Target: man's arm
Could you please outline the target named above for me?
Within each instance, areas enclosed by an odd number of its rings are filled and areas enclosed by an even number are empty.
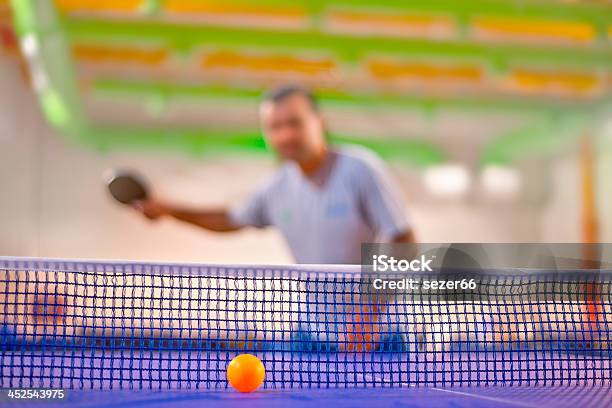
[[[361,199],[366,219],[380,237],[386,242],[412,244],[416,243],[415,233],[407,218],[405,203],[399,186],[387,169],[382,161],[374,157],[369,160],[361,169],[359,181]]]
[[[193,210],[167,204],[154,200],[149,200],[136,203],[132,206],[149,219],[154,220],[164,217],[170,217],[211,231],[220,232],[227,232],[236,231],[242,228],[233,223],[228,210],[222,209]]]

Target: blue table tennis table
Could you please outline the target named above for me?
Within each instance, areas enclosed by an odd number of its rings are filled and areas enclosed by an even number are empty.
[[[612,394],[609,386],[601,386],[570,388],[564,387],[529,387],[525,386],[509,387],[494,386],[485,388],[479,387],[393,389],[283,390],[266,390],[251,394],[239,394],[231,392],[213,391],[130,391],[126,390],[114,391],[69,391],[66,400],[60,403],[47,402],[42,406],[51,407],[83,407],[94,408],[117,407],[187,407],[199,408],[209,406],[223,408],[237,407],[270,408],[329,406],[340,408],[369,407],[404,407],[420,408],[451,407],[455,408],[468,407],[480,408],[491,407],[507,408],[516,407],[605,407],[610,405]],[[22,402],[15,406],[25,406]]]
[[[603,407],[612,405],[612,357],[609,344],[611,326],[609,298],[598,303],[586,302],[588,313],[576,315],[578,301],[546,296],[541,284],[547,273],[499,271],[483,280],[479,296],[466,302],[419,298],[418,302],[393,299],[399,306],[363,307],[372,298],[363,294],[364,277],[331,268],[269,267],[245,267],[98,262],[0,258],[0,310],[3,315],[0,366],[0,389],[66,389],[64,400],[46,400],[44,406],[103,407],[161,406],[268,407],[305,406],[364,407]],[[240,353],[256,354],[266,366],[266,381],[260,391],[242,395],[229,388],[225,376],[227,364]],[[605,273],[586,283],[590,294],[595,283],[599,294],[609,295],[610,275]],[[485,285],[496,288],[502,285],[506,296],[501,303],[483,297]],[[21,406],[39,406],[40,401],[8,400],[3,394],[1,402]],[[342,347],[343,343],[372,343],[374,348]],[[573,278],[561,280],[574,284]]]

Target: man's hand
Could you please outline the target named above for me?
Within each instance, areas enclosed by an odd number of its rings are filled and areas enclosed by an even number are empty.
[[[170,211],[169,208],[160,202],[152,199],[134,202],[132,205],[133,208],[140,212],[146,217],[151,220],[156,220],[164,216],[170,215]]]
[[[370,352],[380,350],[381,344],[381,329],[379,323],[380,318],[385,306],[377,304],[358,304],[347,322],[346,329],[346,333],[341,333],[339,337],[339,350],[343,352]]]
[[[403,232],[397,235],[392,239],[392,243],[413,244],[417,243],[415,235],[413,230],[409,228],[409,230]]]

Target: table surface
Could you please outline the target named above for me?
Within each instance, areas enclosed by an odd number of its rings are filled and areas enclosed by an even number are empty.
[[[189,390],[182,391],[134,390],[67,390],[66,399],[61,402],[34,402],[30,403],[23,401],[7,404],[6,406],[24,407],[32,406],[52,408],[69,407],[99,408],[108,407],[179,407],[198,408],[212,406],[216,408],[245,407],[253,408],[318,407],[334,406],[335,408],[362,407],[451,407],[455,408],[468,407],[515,407],[596,408],[608,406],[612,400],[612,390],[610,386],[569,387],[563,386],[543,386],[539,387],[523,386],[512,387],[502,386],[486,387],[420,388],[391,389],[387,388],[369,389],[311,389],[289,390],[263,390],[248,394],[242,394],[227,390],[223,391]]]

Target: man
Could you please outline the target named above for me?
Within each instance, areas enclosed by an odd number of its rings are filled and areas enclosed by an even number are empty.
[[[235,231],[248,226],[260,228],[274,226],[282,233],[298,263],[334,264],[360,264],[360,244],[366,242],[414,242],[414,234],[407,220],[400,192],[380,159],[368,150],[357,147],[334,149],[327,144],[324,122],[314,96],[307,90],[297,86],[285,86],[267,95],[260,107],[260,120],[266,140],[282,161],[281,167],[242,205],[233,209],[211,209],[195,210],[181,208],[160,200],[154,199],[138,203],[135,207],[151,220],[167,216],[211,230],[220,232]]]

